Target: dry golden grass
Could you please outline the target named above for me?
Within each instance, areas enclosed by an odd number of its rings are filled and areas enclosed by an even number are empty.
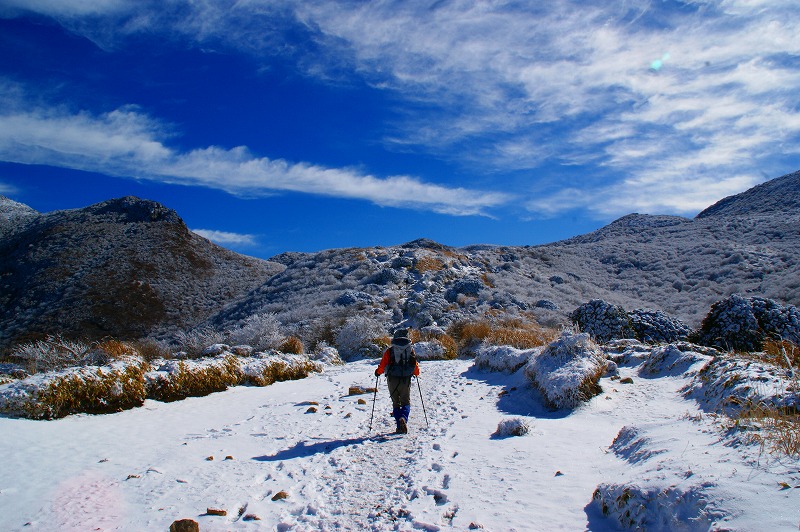
[[[482,342],[492,345],[508,345],[520,349],[527,349],[548,344],[557,338],[559,334],[558,330],[542,327],[533,320],[527,320],[517,317],[509,318],[492,318],[471,322],[460,322],[450,327],[448,334],[456,340],[460,349]]]
[[[96,343],[96,349],[108,355],[111,360],[119,360],[125,357],[134,356],[138,354],[137,351],[133,345],[114,339],[106,339]]]
[[[182,361],[178,363],[178,369],[173,373],[162,375],[148,382],[147,397],[157,400],[167,402],[184,399],[190,397],[204,396],[214,392],[223,391],[232,386],[238,385],[243,380],[243,374],[237,357],[230,355],[223,358],[222,363],[198,365],[191,365]]]
[[[60,376],[53,379],[29,402],[24,405],[25,416],[34,419],[50,419],[63,417],[75,413],[87,413],[98,414],[116,412],[139,406],[143,403],[146,396],[144,374],[150,366],[142,360],[139,364],[128,364],[122,369],[115,369],[107,367],[84,368],[81,372]]]
[[[786,367],[790,365],[795,368],[800,367],[800,348],[793,343],[788,341],[766,340],[764,344],[764,354],[766,361],[780,367]]]
[[[787,408],[779,408],[762,405],[756,405],[743,408],[735,421],[735,428],[745,426],[754,425],[760,430],[747,432],[749,439],[761,446],[762,450],[774,454],[783,455],[793,458],[800,458],[800,416],[796,410]]]
[[[435,257],[429,256],[423,256],[418,258],[416,262],[415,268],[418,272],[422,273],[429,272],[436,272],[440,271],[445,268],[445,263],[441,260]]]
[[[298,338],[294,336],[288,336],[277,350],[281,352],[289,354],[303,354],[305,349],[302,341]]]
[[[261,387],[270,385],[276,382],[306,378],[309,374],[322,371],[322,366],[318,363],[306,359],[290,361],[276,356],[257,360],[253,366],[249,367],[242,377],[242,383]]]
[[[149,362],[158,359],[167,359],[171,358],[171,354],[167,348],[162,344],[152,339],[143,339],[129,343],[139,354],[143,359]]]

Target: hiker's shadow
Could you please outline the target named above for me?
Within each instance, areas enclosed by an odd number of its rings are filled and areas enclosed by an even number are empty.
[[[309,444],[305,441],[300,441],[293,446],[287,449],[279,451],[273,455],[267,455],[254,457],[253,460],[265,462],[274,462],[299,458],[309,457],[320,453],[327,454],[339,448],[364,443],[369,437],[359,437],[341,440],[327,440]]]

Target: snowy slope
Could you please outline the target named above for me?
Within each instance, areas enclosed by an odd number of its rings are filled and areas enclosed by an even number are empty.
[[[373,386],[373,361],[354,362],[299,381],[283,382],[264,388],[239,387],[209,396],[170,403],[147,401],[142,408],[104,416],[74,416],[48,423],[0,417],[0,530],[166,530],[175,519],[195,518],[203,530],[468,530],[615,530],[625,518],[648,529],[797,530],[800,518],[800,468],[796,460],[778,460],[726,435],[718,418],[706,414],[680,393],[693,371],[676,375],[635,364],[621,364],[620,377],[633,377],[633,384],[602,378],[603,393],[574,411],[547,411],[520,371],[511,374],[475,369],[471,360],[423,362],[421,384],[430,425],[427,429],[416,389],[408,436],[394,436],[386,384],[380,383],[372,432],[368,430],[373,396],[347,396],[350,385]],[[492,436],[501,420],[518,417],[526,419],[532,429],[526,436],[501,438]],[[208,508],[226,510],[227,516],[205,515]],[[288,498],[271,500],[283,490]]]

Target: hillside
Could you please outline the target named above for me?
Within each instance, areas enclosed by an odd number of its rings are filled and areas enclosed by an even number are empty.
[[[794,173],[724,200],[692,220],[675,216],[627,215],[594,232],[548,245],[516,247],[483,245],[455,249],[424,239],[398,246],[331,250],[311,254],[285,253],[273,259],[287,268],[211,321],[223,329],[255,313],[270,312],[311,340],[355,314],[371,316],[377,321],[396,322],[407,319],[418,328],[431,325],[446,326],[462,318],[499,310],[532,313],[541,322],[553,324],[565,323],[570,312],[589,299],[601,298],[629,309],[646,308],[665,311],[696,328],[713,303],[734,293],[762,296],[795,306],[800,305],[800,262],[796,254],[800,246],[800,208],[800,173]]]
[[[0,197],[0,328],[3,332],[0,345],[49,333],[59,333],[93,339],[109,335],[124,338],[136,338],[190,326],[216,312],[227,302],[241,296],[283,268],[278,264],[243,256],[224,249],[191,232],[175,212],[155,202],[128,197],[108,201],[80,209],[40,214],[28,207]]]
[[[2,344],[46,333],[61,333],[93,338],[109,335],[125,338],[160,335],[204,324],[228,331],[255,314],[274,314],[289,334],[298,335],[309,348],[323,340],[330,343],[334,332],[351,317],[365,318],[380,328],[404,321],[415,327],[447,326],[460,320],[501,312],[527,315],[546,325],[566,324],[570,312],[590,299],[600,298],[631,310],[638,308],[661,310],[696,328],[713,303],[735,293],[769,298],[785,304],[800,306],[800,231],[800,172],[792,173],[716,203],[694,218],[629,214],[596,231],[559,242],[536,246],[504,246],[482,245],[454,248],[425,239],[389,247],[335,249],[312,253],[285,252],[265,262],[225,250],[190,232],[174,211],[153,202],[128,197],[80,209],[43,214],[5,198],[0,201],[0,291]]]

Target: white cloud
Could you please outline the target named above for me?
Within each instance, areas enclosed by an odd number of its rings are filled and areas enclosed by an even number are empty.
[[[557,164],[581,165],[608,178],[606,183],[565,177],[562,187],[585,191],[570,198],[608,198],[582,203],[599,212],[664,209],[683,213],[706,206],[737,186],[746,186],[777,170],[794,171],[775,162],[779,157],[796,156],[800,142],[800,80],[796,57],[800,56],[800,17],[795,0],[743,0],[587,2],[576,0],[554,0],[546,2],[403,1],[253,0],[231,4],[170,1],[156,10],[137,4],[123,17],[116,11],[124,2],[37,1],[29,7],[49,14],[110,12],[105,28],[72,22],[63,22],[102,43],[139,31],[165,31],[201,42],[213,41],[257,55],[288,53],[307,74],[327,79],[354,75],[415,105],[406,106],[384,139],[388,146],[437,154],[488,174],[523,171],[539,177],[539,169]],[[154,175],[229,187],[233,191],[279,189],[361,197],[388,206],[411,190],[420,203],[441,212],[474,213],[502,203],[510,196],[435,186],[407,176],[379,178],[350,169],[334,169],[255,157],[242,149],[224,150],[213,147],[184,154],[171,153],[146,168]],[[127,156],[136,161],[151,152],[158,160],[163,144],[148,145],[149,133]],[[126,119],[134,134],[151,127],[124,116],[107,126],[122,129]],[[283,39],[289,26],[308,35],[310,42]],[[233,172],[230,185],[223,185],[223,171]]]
[[[0,8],[0,15],[5,10],[30,11],[53,16],[79,16],[109,14],[123,12],[136,4],[130,0],[5,0]]]
[[[6,183],[0,182],[0,195],[7,196],[12,196],[18,194],[19,192],[18,188],[12,185]]]
[[[17,107],[0,115],[0,159],[11,162],[53,165],[103,173],[111,175],[214,188],[241,195],[267,195],[276,191],[291,191],[366,200],[380,205],[424,209],[455,215],[479,215],[510,200],[510,195],[427,183],[413,176],[393,176],[382,178],[346,168],[329,168],[323,166],[255,156],[245,147],[226,149],[214,146],[187,152],[178,152],[164,145],[167,128],[132,108],[120,109],[96,117],[87,113],[70,114],[62,110],[44,109],[24,110]]]
[[[215,243],[225,246],[248,247],[257,245],[257,239],[255,235],[249,234],[243,234],[216,230],[202,229],[192,229],[193,232]]]

